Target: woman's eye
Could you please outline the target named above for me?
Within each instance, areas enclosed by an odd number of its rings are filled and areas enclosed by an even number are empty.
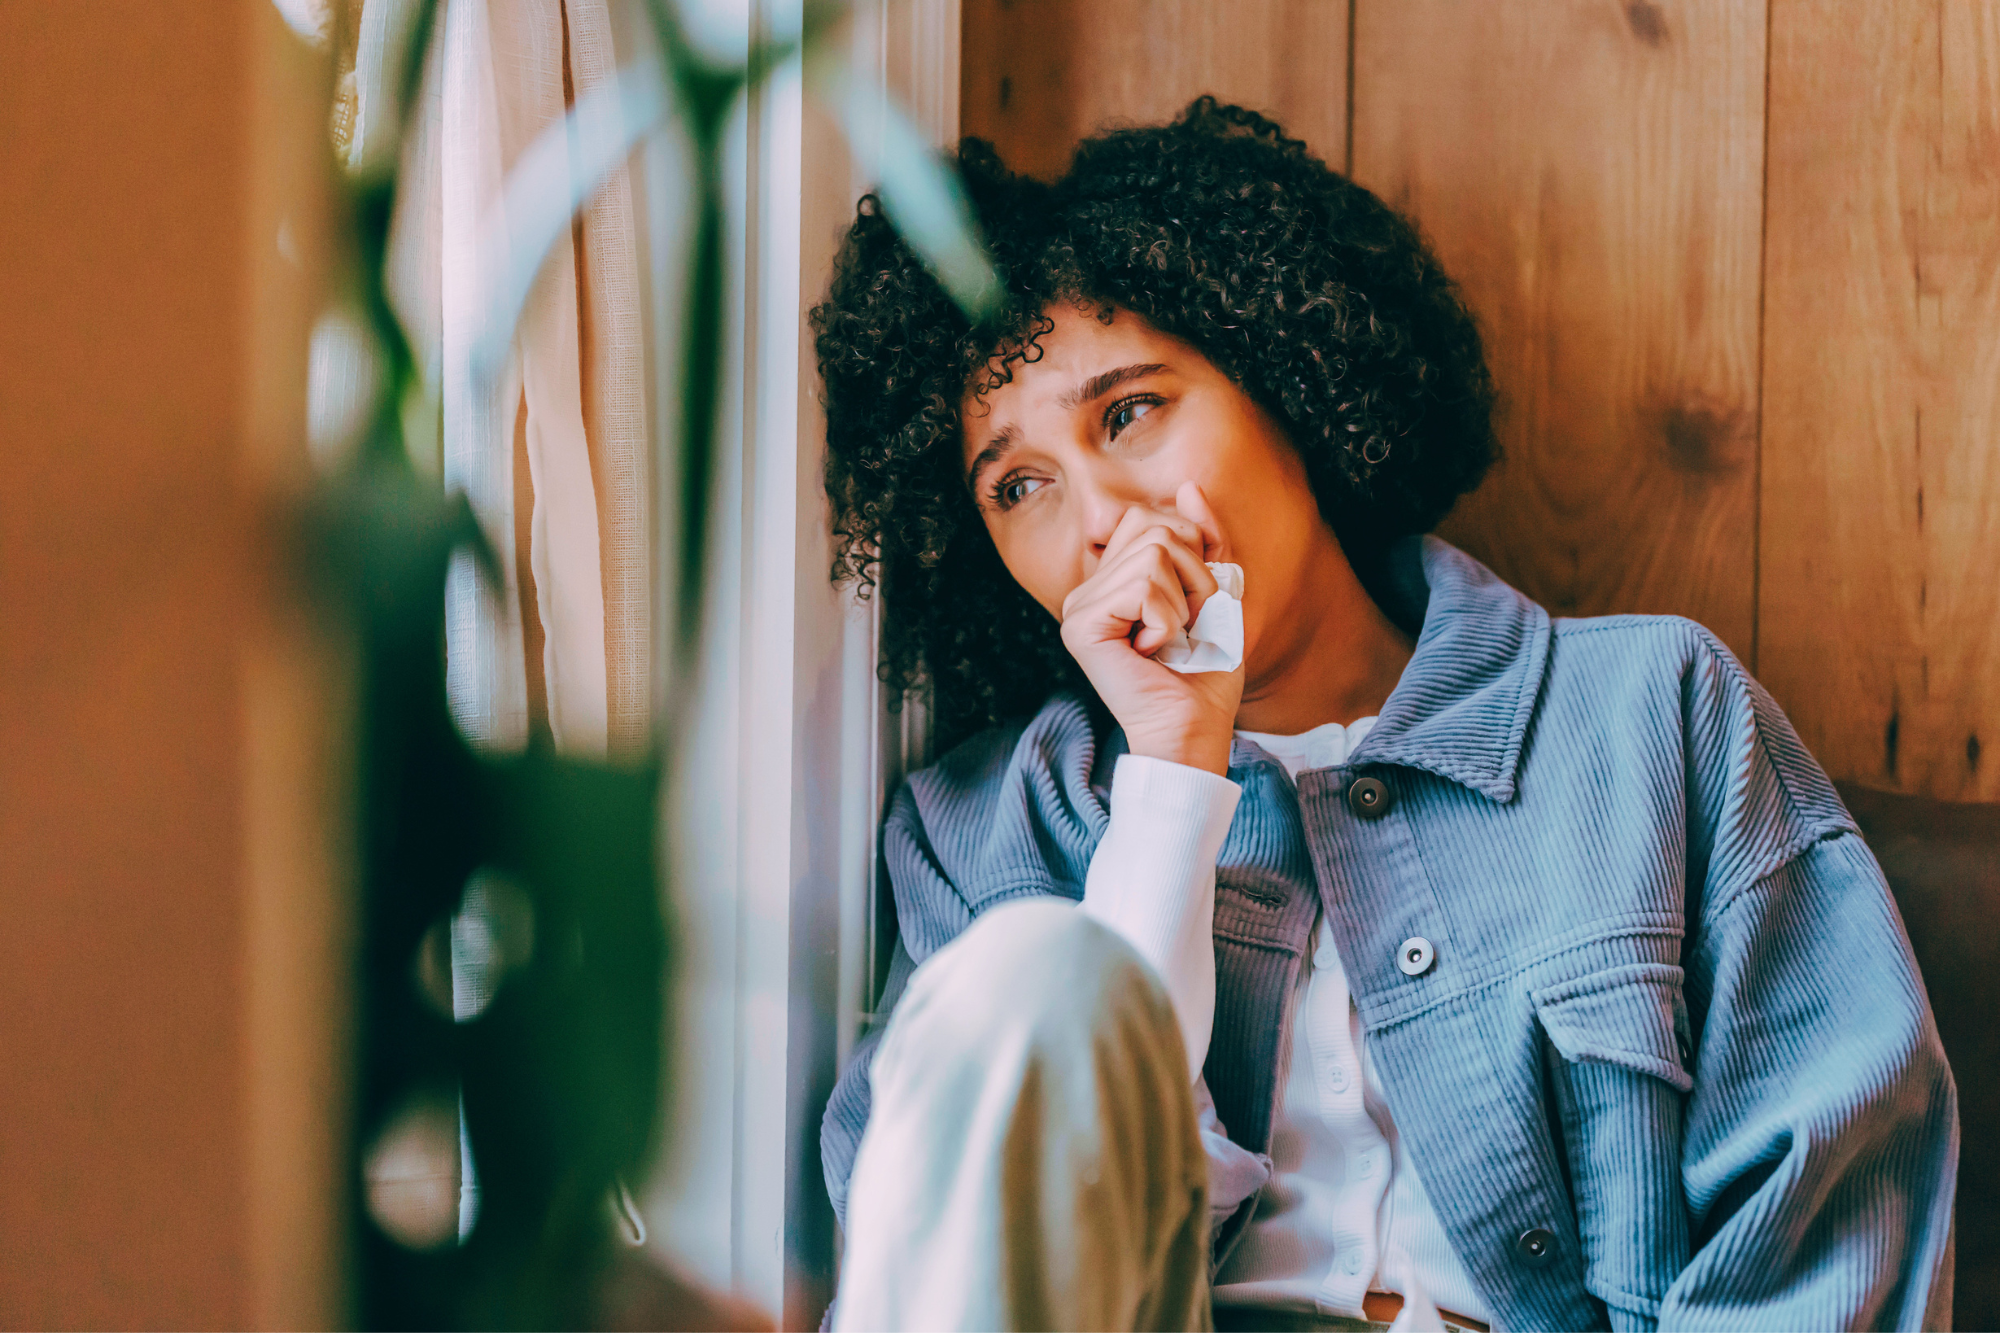
[[[1105,422],[1108,433],[1114,438],[1124,430],[1134,424],[1158,405],[1158,400],[1148,397],[1127,399],[1113,405],[1106,413]]]
[[[996,505],[1003,510],[1010,509],[1047,484],[1046,479],[1026,476],[1017,476],[1004,479],[994,487],[992,497]]]

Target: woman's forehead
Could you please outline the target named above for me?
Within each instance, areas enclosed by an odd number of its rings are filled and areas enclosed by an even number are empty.
[[[1137,365],[1173,369],[1195,352],[1133,312],[1104,307],[1108,317],[1100,317],[1095,308],[1081,310],[1064,301],[1044,312],[1053,326],[1034,341],[1037,352],[1032,359],[1015,359],[1007,365],[1008,381],[982,393],[968,389],[962,404],[968,450],[983,447],[988,439],[1029,415],[1074,410],[1081,389],[1094,377],[1123,366]]]

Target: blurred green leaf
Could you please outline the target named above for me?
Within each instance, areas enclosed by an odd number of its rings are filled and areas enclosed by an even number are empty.
[[[487,303],[479,321],[480,334],[472,352],[473,373],[489,383],[505,365],[514,332],[534,284],[558,240],[569,236],[572,218],[648,132],[660,123],[669,108],[668,89],[658,65],[648,62],[630,65],[580,99],[562,121],[547,128],[530,144],[506,179],[501,196],[481,221],[481,253],[507,255],[506,270],[483,278]]]
[[[810,80],[841,119],[852,151],[865,177],[874,181],[888,218],[968,317],[976,323],[998,310],[1003,294],[1000,279],[988,256],[956,172],[915,123],[878,84],[859,78],[834,59],[821,54],[811,63]]]

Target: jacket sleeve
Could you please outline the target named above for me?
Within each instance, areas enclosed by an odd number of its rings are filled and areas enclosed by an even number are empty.
[[[896,945],[882,999],[863,1036],[856,1044],[838,1078],[823,1116],[820,1137],[822,1172],[837,1219],[845,1226],[848,1183],[871,1108],[870,1073],[874,1056],[887,1024],[887,1018],[915,967],[900,939]]]
[[[898,939],[884,991],[868,1027],[839,1076],[821,1121],[821,1163],[828,1194],[841,1225],[845,1225],[848,1182],[871,1109],[870,1071],[874,1053],[908,979],[922,959],[958,935],[972,920],[971,912],[938,863],[928,843],[914,795],[907,781],[897,792],[883,828],[883,855],[894,895],[898,924]]]
[[[1696,1245],[1690,1262],[1669,1289],[1658,1319],[1661,1328],[1937,1328],[1950,1326],[1950,1232],[1958,1150],[1955,1090],[1909,946],[1877,865],[1858,835],[1841,832],[1822,840],[1721,908],[1688,958],[1691,999],[1708,1001],[1686,1121],[1683,1169]]]
[[[1959,1142],[1955,1089],[1912,952],[1883,875],[1827,782],[1767,695],[1726,658],[1709,707],[1689,719],[1694,732],[1711,731],[1714,744],[1695,747],[1718,762],[1712,784],[1691,768],[1691,792],[1699,819],[1691,840],[1705,874],[1686,953],[1687,992],[1697,1032],[1693,1079],[1685,1109],[1682,1172],[1692,1230],[1692,1257],[1665,1294],[1659,1328],[1933,1328],[1950,1326],[1951,1222]]]

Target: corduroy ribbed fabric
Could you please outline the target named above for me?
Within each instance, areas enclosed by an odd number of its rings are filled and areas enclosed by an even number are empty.
[[[1252,1153],[1267,1149],[1286,1003],[1316,910],[1326,910],[1394,1119],[1458,1255],[1502,1328],[1940,1328],[1950,1323],[1950,1224],[1958,1146],[1955,1093],[1911,952],[1880,872],[1836,794],[1773,702],[1711,634],[1684,619],[1634,616],[1555,621],[1467,556],[1431,537],[1392,551],[1385,612],[1420,631],[1413,657],[1374,729],[1343,766],[1300,773],[1296,788],[1256,745],[1238,741],[1229,774],[1244,790],[1216,868],[1216,1016],[1203,1074],[1229,1136]],[[1059,695],[1026,725],[985,732],[910,779],[894,799],[883,835],[903,939],[890,989],[992,904],[1040,894],[1080,899],[1122,737],[1089,704]],[[837,1209],[868,1113],[869,1036],[841,1075],[822,1126],[823,1163]],[[1347,789],[1364,776],[1386,785],[1387,809],[1352,810]],[[1397,962],[1420,937],[1434,956],[1415,976]],[[1226,1251],[1254,1199],[1216,1237]]]

